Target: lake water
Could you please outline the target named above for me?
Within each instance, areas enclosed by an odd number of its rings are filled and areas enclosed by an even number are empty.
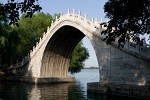
[[[108,100],[105,94],[99,94],[93,93],[95,94],[89,93],[91,94],[87,93],[87,82],[98,82],[99,80],[99,70],[97,69],[88,70],[90,69],[84,69],[79,73],[73,74],[75,75],[69,75],[76,77],[76,82],[74,83],[53,84],[46,84],[36,85],[24,83],[16,82],[0,82],[0,100]],[[141,100],[136,98],[132,98],[122,97],[116,96],[118,97],[113,97],[109,98],[109,100]]]
[[[84,69],[79,73],[73,74],[75,75],[69,75],[76,77],[76,81],[75,83],[71,83],[55,84],[50,84],[36,85],[24,83],[14,82],[0,82],[0,100],[91,100],[87,98],[87,82],[95,82],[99,81],[99,70],[97,69],[90,70],[88,69]]]

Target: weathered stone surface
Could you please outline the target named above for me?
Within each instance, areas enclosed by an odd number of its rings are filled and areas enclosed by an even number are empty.
[[[91,21],[87,21],[87,17],[83,17],[75,13],[71,14],[70,13],[63,15],[53,23],[52,23],[51,27],[47,27],[47,32],[43,34],[43,36],[37,44],[30,53],[29,58],[29,63],[22,69],[24,70],[18,69],[20,70],[16,69],[16,74],[18,71],[22,71],[22,76],[27,77],[35,77],[42,81],[43,79],[43,81],[50,78],[56,78],[54,77],[62,78],[67,77],[68,71],[68,67],[71,55],[73,51],[73,50],[79,41],[81,40],[86,36],[87,36],[92,44],[96,54],[99,66],[100,74],[100,81],[103,83],[127,84],[142,85],[149,84],[150,76],[149,78],[150,72],[150,48],[146,45],[142,46],[138,45],[136,45],[132,42],[131,41],[126,43],[124,48],[118,48],[117,46],[117,42],[116,42],[112,45],[108,45],[103,41],[102,40],[104,36],[100,34],[103,29],[104,31],[104,27],[99,24],[101,23],[93,20]]]
[[[128,84],[101,84],[98,82],[94,82],[96,83],[88,83],[87,90],[89,94],[92,93],[96,94],[96,92],[99,96],[102,93],[106,94],[108,97],[108,95],[109,91],[110,93],[109,95],[112,96],[118,96],[131,97],[135,97],[132,99],[136,99],[140,98],[140,100],[146,99],[147,100],[150,98],[150,86],[139,86]]]

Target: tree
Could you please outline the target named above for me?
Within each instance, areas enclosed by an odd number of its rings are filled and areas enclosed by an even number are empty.
[[[2,37],[0,34],[0,44],[2,44],[0,47],[0,49],[4,52],[0,52],[0,56],[2,53],[2,56],[0,57],[0,61],[6,58],[5,63],[6,63],[10,62],[8,66],[9,66],[14,62],[16,61],[17,57],[15,56],[22,57],[23,57],[27,55],[33,47],[34,46],[36,45],[36,42],[38,42],[40,38],[41,37],[43,36],[43,32],[45,32],[47,31],[47,27],[51,25],[51,21],[54,20],[55,20],[55,16],[60,14],[55,14],[53,18],[50,14],[46,14],[41,12],[33,15],[32,18],[25,18],[26,15],[23,14],[18,22],[20,26],[18,27],[14,26],[16,27],[9,26],[7,23],[5,24],[4,23],[1,25],[6,25],[8,27],[4,28],[5,27],[0,28],[4,30],[4,33]],[[72,55],[72,56],[69,67],[69,71],[74,72],[79,72],[84,65],[83,63],[89,56],[89,54],[86,48],[84,47],[83,46],[81,41],[76,47]],[[7,44],[6,46],[4,45]],[[7,55],[10,54],[12,55]],[[13,61],[14,59],[15,61]],[[0,63],[1,65],[1,61]],[[9,27],[9,30],[8,28]]]
[[[19,27],[15,27],[16,31],[18,31],[19,35],[21,41],[18,47],[18,55],[20,56],[24,56],[32,50],[33,46],[37,45],[36,44],[36,42],[38,42],[40,38],[41,37],[43,36],[43,32],[45,32],[47,31],[47,27],[51,25],[51,21],[54,21],[57,15],[59,18],[60,14],[56,14],[52,17],[50,14],[46,14],[41,12],[41,13],[34,14],[32,17],[33,18],[27,18],[23,17],[26,15],[22,15],[22,16],[19,21],[20,22],[18,22],[20,26]],[[89,56],[89,54],[86,48],[84,46],[83,48],[82,42],[80,42],[75,49],[72,55],[72,59],[71,59],[69,67],[69,71],[74,72],[79,72],[84,65],[83,63]]]
[[[101,33],[106,35],[106,37],[105,39],[107,44],[111,44],[116,40],[118,39],[118,44],[123,46],[125,44],[125,40],[132,38],[135,42],[139,43],[139,34],[149,34],[150,32],[150,0],[109,0],[104,6],[104,12],[106,13],[106,17],[110,19],[111,20],[107,23],[103,23],[103,24],[107,24],[107,29]]]
[[[19,27],[15,27],[15,30],[18,31],[19,35],[21,41],[18,47],[18,54],[19,56],[23,56],[27,55],[30,51],[31,50],[34,48],[32,47],[36,45],[36,42],[39,42],[41,36],[42,38],[43,34],[43,33],[47,31],[47,27],[51,25],[51,21],[53,20],[52,16],[49,14],[47,14],[40,12],[41,13],[33,14],[32,18],[25,18],[26,15],[24,13],[21,17],[18,23],[19,23]]]
[[[9,24],[12,25],[12,24],[15,25],[19,26],[19,24],[17,23],[19,19],[19,15],[21,13],[19,12],[24,13],[27,15],[24,17],[29,17],[31,18],[34,12],[35,13],[36,11],[40,11],[42,8],[39,6],[38,1],[39,0],[23,0],[22,2],[18,2],[18,0],[17,1],[15,0],[7,0],[7,3],[5,4],[0,3],[0,16],[2,16],[8,19],[9,20]]]
[[[74,50],[72,54],[72,57],[70,61],[69,67],[69,71],[72,73],[76,72],[80,72],[80,71],[84,66],[84,62],[87,58],[88,60],[89,54],[87,48],[84,47],[82,42],[79,42]]]
[[[7,37],[5,35],[6,32],[5,32],[7,25],[6,24],[7,20],[3,17],[1,15],[0,20],[0,66],[3,66],[4,64],[4,59],[2,59],[3,55],[4,54],[6,45],[8,41]]]
[[[11,64],[16,63],[17,59],[17,47],[19,42],[19,38],[18,34],[15,30],[14,31],[12,27],[7,24],[8,20],[4,17],[0,17],[0,31],[1,29],[0,36],[0,66],[7,67],[9,67]]]

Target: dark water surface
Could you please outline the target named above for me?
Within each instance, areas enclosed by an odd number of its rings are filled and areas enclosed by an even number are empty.
[[[36,85],[24,83],[14,82],[0,82],[0,100],[91,100],[87,98],[87,82],[95,82],[99,81],[99,73],[98,69],[91,70],[85,69],[78,73],[73,75],[69,75],[76,77],[76,81],[75,83],[71,83],[55,84],[50,84]]]
[[[53,84],[48,84],[36,85],[24,83],[14,82],[0,82],[0,100],[107,100],[109,99],[103,94],[95,94],[97,93],[90,94],[88,93],[87,95],[87,82],[98,82],[99,80],[99,70],[97,69],[87,70],[89,69],[84,69],[79,73],[72,75],[70,75],[76,77],[76,82],[74,83]],[[112,97],[108,100],[138,100],[140,99],[121,97]]]

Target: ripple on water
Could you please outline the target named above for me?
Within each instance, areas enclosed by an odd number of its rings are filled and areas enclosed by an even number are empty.
[[[87,82],[94,82],[99,80],[99,74],[98,70],[82,70],[81,72],[73,75],[70,75],[76,77],[77,82],[73,83],[54,84],[50,84],[36,85],[23,83],[13,82],[0,82],[0,100],[87,100]]]

